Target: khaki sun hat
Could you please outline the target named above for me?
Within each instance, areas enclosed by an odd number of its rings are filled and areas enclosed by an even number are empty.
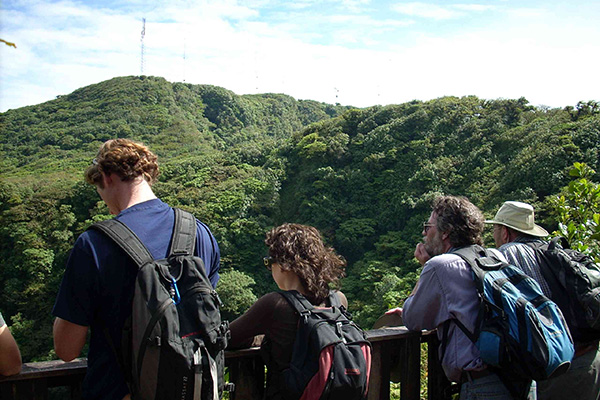
[[[496,214],[493,220],[486,220],[485,223],[492,224],[498,224],[506,226],[520,232],[537,237],[544,237],[550,234],[542,227],[534,223],[534,210],[532,206],[523,202],[511,201],[505,201]]]

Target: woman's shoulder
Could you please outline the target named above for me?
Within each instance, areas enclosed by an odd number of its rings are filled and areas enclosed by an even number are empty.
[[[281,292],[271,292],[266,294],[259,298],[255,304],[263,308],[268,309],[273,312],[282,311],[286,311],[291,310],[291,307]]]
[[[282,300],[286,301],[285,300],[281,292],[280,292],[274,291],[276,292],[270,292],[262,296],[258,301],[269,303],[273,303],[274,304],[279,302]]]
[[[292,306],[288,302],[282,292],[271,292],[261,297],[257,302],[257,305],[259,302],[261,307],[267,307],[275,311],[288,312],[289,310],[293,310]],[[337,295],[342,305],[346,308],[348,307],[348,302],[346,297],[343,292],[339,291],[332,292]],[[322,303],[316,306],[325,305]]]

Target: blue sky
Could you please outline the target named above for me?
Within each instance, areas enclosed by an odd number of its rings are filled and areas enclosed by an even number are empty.
[[[597,72],[600,59],[600,0],[583,2],[490,0],[471,1],[311,0],[276,1],[266,0],[61,1],[39,0],[3,0],[0,6],[0,38],[17,44],[17,49],[0,44],[0,111],[43,102],[85,86],[118,76],[141,74],[141,41],[142,19],[146,19],[143,74],[163,77],[169,81],[222,86],[239,94],[277,92],[298,98],[362,107],[406,102],[414,99],[427,100],[447,95],[459,96],[474,95],[488,99],[525,97],[534,105],[557,107],[576,104],[580,100],[600,100],[600,80]]]

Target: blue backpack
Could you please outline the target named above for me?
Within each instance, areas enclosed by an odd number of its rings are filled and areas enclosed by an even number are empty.
[[[563,374],[569,369],[574,353],[573,342],[562,313],[555,303],[543,295],[540,287],[534,279],[524,274],[520,269],[501,260],[494,253],[480,246],[474,245],[453,251],[472,267],[473,276],[481,301],[475,332],[471,332],[457,319],[452,320],[478,347],[482,360],[503,378],[518,377],[536,381],[549,379]],[[444,351],[448,327],[446,323],[443,334]]]

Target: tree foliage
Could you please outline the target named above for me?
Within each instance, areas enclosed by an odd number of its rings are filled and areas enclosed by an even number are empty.
[[[255,283],[254,279],[248,275],[240,271],[234,270],[230,270],[221,273],[217,289],[223,302],[221,309],[223,319],[232,319],[246,311],[257,299],[251,288]]]
[[[341,284],[358,322],[366,328],[387,308],[403,304],[419,274],[419,266],[412,256],[432,199],[439,194],[466,195],[485,212],[492,214],[505,199],[532,202],[543,222],[554,230],[564,226],[573,242],[581,241],[589,251],[595,251],[589,239],[598,233],[596,216],[565,205],[579,203],[597,187],[600,153],[600,116],[596,102],[581,102],[576,108],[540,109],[530,106],[525,98],[489,100],[473,97],[451,97],[358,109],[296,99],[280,94],[240,95],[216,86],[170,83],[159,77],[117,77],[45,103],[0,113],[0,307],[12,325],[26,361],[52,357],[51,310],[68,254],[76,237],[93,221],[111,217],[93,188],[82,182],[82,173],[103,141],[122,136],[145,142],[159,155],[161,176],[154,188],[157,195],[170,204],[190,211],[210,226],[221,247],[223,276],[219,288],[228,318],[236,317],[259,296],[276,287],[260,261],[265,254],[264,235],[269,228],[287,221],[315,225],[329,244],[348,260],[347,275]],[[580,176],[586,183],[569,183],[568,172],[576,162],[585,163],[590,169],[580,168]],[[559,194],[559,213],[547,199]],[[589,231],[579,238],[582,223]],[[579,220],[575,211],[586,216]]]
[[[590,181],[596,171],[582,163],[575,163],[569,174],[574,179],[556,195],[547,198],[551,208],[551,213],[556,216],[559,228],[553,233],[567,238],[572,248],[588,254],[595,258],[600,263],[600,184]]]

